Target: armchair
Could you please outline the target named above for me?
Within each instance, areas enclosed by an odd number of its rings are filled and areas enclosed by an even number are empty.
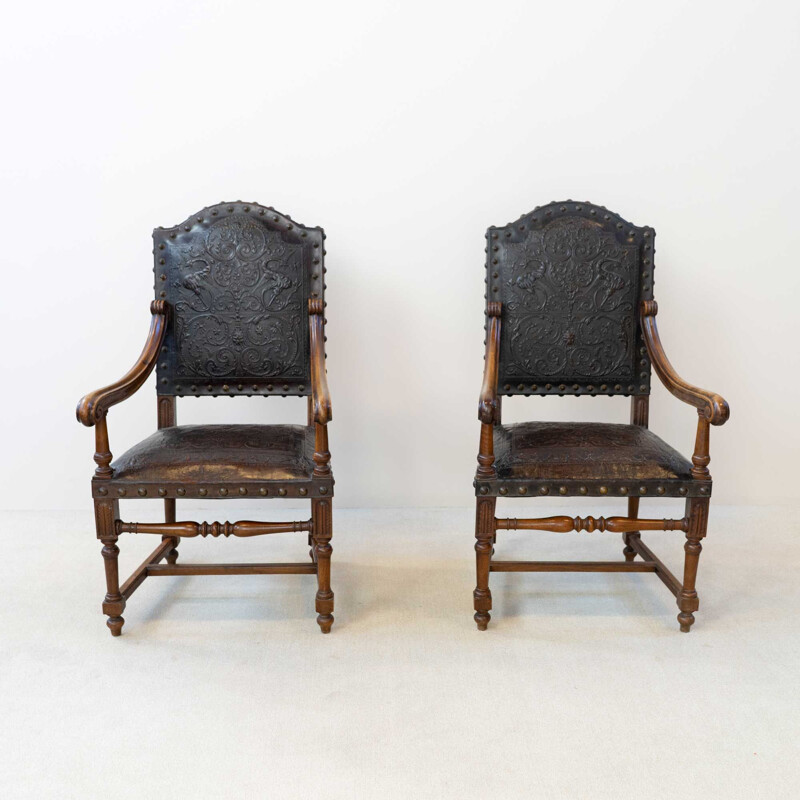
[[[634,226],[602,207],[569,201],[541,207],[502,228],[490,227],[487,233],[487,334],[484,376],[478,408],[481,431],[476,479],[476,552],[477,584],[473,594],[476,624],[486,631],[493,603],[488,581],[491,572],[654,572],[677,598],[680,631],[689,632],[699,605],[696,584],[698,561],[706,532],[712,483],[709,471],[709,426],[725,424],[730,412],[723,397],[690,385],[679,376],[666,357],[656,326],[657,305],[653,297],[654,229]],[[505,561],[493,559],[498,530],[617,532],[624,536],[624,561],[579,562]],[[501,395],[631,396],[630,424],[566,423],[538,422],[502,425]],[[497,499],[510,496],[525,497],[570,496],[627,499],[628,516],[503,519],[495,517]],[[698,409],[698,423],[691,463],[648,429],[651,366],[672,395]],[[641,539],[642,530],[681,530],[686,535],[683,581],[679,580]],[[685,497],[685,515],[676,519],[640,519],[638,513],[642,497]]]
[[[77,419],[95,430],[95,472],[92,483],[97,535],[103,545],[107,592],[102,606],[112,635],[120,636],[126,602],[146,578],[159,575],[262,574],[317,574],[316,619],[323,633],[331,632],[334,598],[330,585],[333,486],[327,428],[332,415],[325,367],[323,229],[307,228],[268,207],[240,202],[207,207],[174,228],[154,230],[155,292],[149,336],[137,363],[121,380],[84,396],[77,406]],[[225,396],[308,396],[308,425],[177,425],[176,397]],[[309,562],[240,564],[177,564],[179,539],[200,536],[245,537],[295,531],[307,532],[311,548]],[[309,498],[311,519],[293,522],[176,522],[177,499],[234,499]],[[157,369],[157,432],[112,461],[106,418],[111,407],[132,396]],[[161,542],[125,582],[120,585],[117,540],[122,533],[161,535]],[[165,521],[157,523],[126,522],[120,518],[119,501],[152,497],[164,499]]]

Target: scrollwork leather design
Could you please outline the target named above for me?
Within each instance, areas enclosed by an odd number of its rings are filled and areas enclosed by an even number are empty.
[[[307,393],[310,382],[308,317],[307,305],[309,294],[320,296],[322,266],[310,269],[310,263],[319,264],[321,231],[303,228],[283,217],[253,205],[208,208],[186,225],[155,233],[156,249],[156,294],[167,298],[172,310],[172,321],[159,368],[159,392],[173,394],[201,394],[277,392]]]
[[[603,232],[590,222],[578,219],[555,220],[546,230],[532,232],[523,242],[507,244],[507,264],[503,289],[506,314],[504,337],[506,358],[503,370],[508,379],[524,376],[526,380],[561,382],[606,380],[628,382],[633,379],[636,326],[636,293],[637,247],[620,245],[613,235]]]

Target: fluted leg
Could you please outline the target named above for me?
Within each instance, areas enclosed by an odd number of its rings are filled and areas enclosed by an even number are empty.
[[[708,515],[709,500],[694,498],[687,501],[686,515],[689,519],[688,529],[686,533],[684,575],[682,588],[678,596],[677,601],[680,612],[677,617],[682,632],[689,632],[695,620],[693,612],[699,608],[699,600],[696,590],[696,581],[699,559],[702,548],[701,542],[706,534]]]
[[[108,616],[107,624],[113,637],[121,635],[124,620],[122,613],[125,607],[125,601],[120,592],[119,581],[118,559],[119,549],[116,544],[117,540],[114,524],[118,514],[118,502],[109,500],[95,500],[95,511],[97,535],[103,545],[101,552],[104,560],[107,590],[102,606],[103,613]]]
[[[165,512],[165,522],[176,522],[176,500],[173,498],[168,498],[164,500]],[[179,537],[171,537],[163,536],[162,541],[171,539],[173,543],[172,549],[166,555],[166,561],[170,564],[175,564],[178,558],[179,552],[177,548],[179,541]]]
[[[641,535],[637,532],[630,532],[623,534],[623,539],[625,546],[623,550],[623,554],[626,562],[632,562],[635,558],[636,552],[630,543],[630,537]],[[628,518],[638,518],[639,506],[640,497],[630,497],[628,500]]]
[[[333,624],[334,596],[330,584],[330,564],[332,549],[330,542],[332,535],[332,516],[331,501],[327,499],[312,500],[312,533],[313,549],[317,566],[318,588],[316,595],[316,609],[318,613],[317,620],[323,634],[329,633]]]
[[[491,617],[492,600],[489,585],[490,565],[495,535],[495,515],[496,497],[479,497],[477,501],[475,542],[477,582],[473,595],[475,612],[474,617],[479,630],[486,630]]]

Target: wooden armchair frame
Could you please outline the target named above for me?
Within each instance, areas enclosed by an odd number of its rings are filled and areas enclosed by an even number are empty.
[[[650,494],[673,496],[667,485],[648,486],[609,481],[608,485],[590,486],[584,480],[560,481],[552,486],[546,482],[516,487],[520,496],[535,494],[546,495],[552,490],[563,496],[608,496],[615,491],[628,499],[628,517],[577,517],[561,516],[527,519],[500,519],[495,516],[497,497],[508,495],[513,485],[498,479],[494,449],[494,428],[501,424],[501,398],[498,386],[503,306],[499,301],[487,301],[487,333],[484,372],[478,410],[481,430],[475,485],[477,498],[475,543],[477,582],[473,595],[476,624],[479,630],[486,630],[491,617],[492,601],[489,578],[491,572],[654,572],[676,598],[679,612],[677,617],[681,632],[689,632],[699,606],[696,581],[702,539],[706,536],[711,485],[709,443],[710,425],[723,425],[729,419],[729,405],[720,395],[693,386],[680,377],[666,356],[656,325],[657,303],[650,298],[640,301],[638,320],[646,352],[661,382],[675,397],[697,409],[698,419],[691,470],[692,484],[678,486],[674,496],[686,497],[684,517],[676,519],[639,519],[640,497]],[[624,561],[583,562],[545,561],[501,561],[493,559],[498,530],[529,530],[559,532],[622,532]],[[642,540],[641,531],[683,531],[686,535],[683,580],[679,580]],[[649,395],[632,394],[630,424],[647,428],[649,420]],[[562,205],[554,203],[549,208],[567,209]],[[487,238],[498,238],[491,228]],[[589,210],[598,208],[584,204]]]
[[[317,578],[316,608],[321,632],[329,633],[333,624],[334,596],[330,584],[333,479],[331,473],[327,425],[332,418],[331,399],[327,383],[324,346],[324,301],[319,295],[308,299],[310,390],[308,397],[308,425],[314,427],[313,472],[309,480],[270,482],[244,480],[217,484],[161,481],[157,486],[116,482],[108,436],[107,415],[110,408],[134,395],[157,366],[162,353],[171,313],[169,302],[160,298],[151,304],[152,321],[146,343],[136,364],[119,381],[83,396],[76,410],[78,421],[95,429],[95,470],[92,485],[98,539],[102,542],[107,591],[102,606],[112,636],[120,636],[124,622],[123,612],[130,597],[149,576],[168,575],[316,574]],[[219,536],[250,537],[285,532],[308,532],[309,562],[271,563],[177,564],[180,538]],[[311,504],[311,519],[289,522],[204,522],[176,521],[177,498],[227,498],[232,496],[248,497],[307,497]],[[161,542],[126,581],[120,584],[117,540],[122,533],[161,535]],[[132,499],[156,496],[164,499],[165,521],[161,523],[123,522],[119,512],[119,499]],[[176,396],[158,395],[158,429],[176,427]],[[276,214],[273,219],[289,231],[299,226]],[[215,216],[226,203],[200,212]],[[249,203],[242,209],[246,212],[263,208]],[[320,229],[306,229],[319,234],[320,242],[324,235]],[[243,210],[230,205],[228,211]],[[315,265],[322,260],[315,256]]]

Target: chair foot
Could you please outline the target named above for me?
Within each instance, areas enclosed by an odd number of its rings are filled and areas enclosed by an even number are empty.
[[[474,619],[477,625],[478,630],[483,631],[487,630],[488,626],[491,616],[488,611],[477,611],[474,615]]]
[[[331,628],[334,621],[334,617],[333,614],[319,614],[317,617],[317,622],[320,627],[322,633],[327,634],[331,632]]]
[[[683,612],[683,611],[678,614],[677,618],[679,622],[681,632],[690,632],[691,627],[694,623],[695,619],[694,615],[690,612]]]
[[[112,616],[107,619],[107,624],[112,636],[117,637],[121,635],[124,622],[124,618],[120,616]]]

